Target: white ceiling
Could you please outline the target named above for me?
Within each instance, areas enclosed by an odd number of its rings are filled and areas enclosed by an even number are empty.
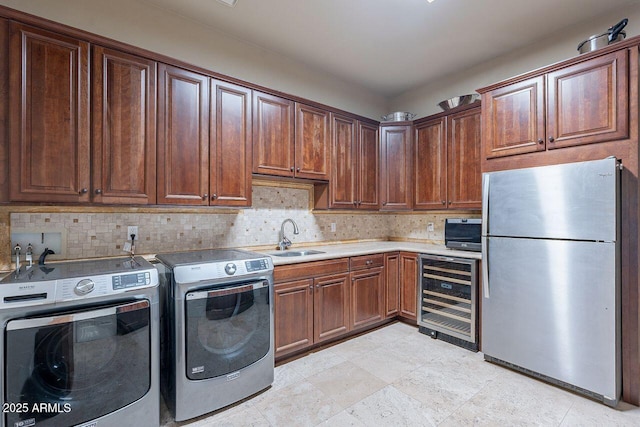
[[[231,8],[215,0],[143,0],[148,3],[196,21],[236,38],[278,53],[334,75],[343,80],[356,83],[384,97],[392,97],[466,67],[472,66],[544,38],[567,27],[640,0],[436,0],[432,3],[422,0],[239,0],[235,7]],[[607,28],[594,28],[593,33],[603,32]]]

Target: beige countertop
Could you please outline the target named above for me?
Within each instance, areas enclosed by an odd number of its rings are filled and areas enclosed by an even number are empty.
[[[310,255],[287,257],[274,256],[280,251],[274,250],[258,252],[270,255],[275,266],[304,262],[316,261],[337,258],[372,254],[399,251],[403,251],[464,258],[481,259],[481,252],[464,251],[448,249],[443,245],[409,242],[385,241],[351,243],[298,247],[294,245],[287,251],[305,250],[323,251],[323,253]]]

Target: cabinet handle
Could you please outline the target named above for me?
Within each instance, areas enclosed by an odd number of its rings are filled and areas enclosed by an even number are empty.
[[[86,194],[88,191],[88,189],[86,188],[82,188],[79,192],[79,194]]]
[[[294,171],[294,167],[292,165],[290,168],[291,173],[292,172]]]
[[[554,137],[550,136],[549,138],[549,142],[552,143],[555,141]]]
[[[202,196],[202,200],[207,200],[208,198],[208,193],[206,193]]]
[[[536,141],[540,144],[544,144],[544,140],[541,138]]]
[[[95,192],[95,194],[99,194],[98,195],[102,194],[102,190],[100,189],[96,189]]]

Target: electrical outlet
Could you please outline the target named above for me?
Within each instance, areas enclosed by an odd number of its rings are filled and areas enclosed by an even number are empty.
[[[336,232],[336,223],[331,223],[330,226],[331,232]]]
[[[133,233],[136,237],[136,240],[139,240],[138,227],[139,226],[128,226],[128,232],[127,230],[128,235],[127,236],[127,240],[129,240],[132,238],[130,237]]]
[[[427,225],[427,231],[429,232],[433,232],[434,230],[434,224],[433,222],[429,222]]]

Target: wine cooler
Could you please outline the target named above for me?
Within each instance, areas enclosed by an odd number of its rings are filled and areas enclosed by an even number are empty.
[[[474,351],[478,351],[477,310],[477,261],[473,259],[459,258],[431,255],[420,255],[420,290],[418,298],[419,315],[418,322],[420,332],[465,348]]]

